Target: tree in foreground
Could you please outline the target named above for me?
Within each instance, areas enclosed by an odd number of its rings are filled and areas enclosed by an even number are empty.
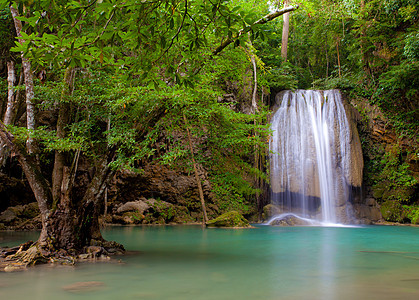
[[[296,8],[292,7],[259,18],[236,7],[230,7],[226,1],[187,0],[183,1],[104,1],[20,1],[1,8],[10,10],[17,36],[16,46],[11,50],[21,54],[26,99],[24,104],[26,116],[25,126],[18,122],[0,123],[0,138],[17,158],[33,191],[41,213],[42,229],[39,239],[26,251],[16,254],[24,262],[31,262],[41,257],[78,255],[86,246],[97,245],[109,249],[122,248],[118,244],[104,240],[100,231],[98,218],[107,184],[118,169],[139,169],[143,159],[153,156],[156,150],[154,142],[158,139],[161,128],[185,131],[190,121],[209,137],[208,142],[213,148],[213,155],[222,150],[230,151],[234,159],[234,148],[244,150],[255,144],[262,144],[263,134],[250,136],[252,132],[264,130],[253,124],[248,117],[235,113],[216,101],[218,92],[205,86],[213,58],[230,45],[241,46],[249,37],[253,39],[263,28],[263,24]],[[174,147],[162,159],[188,157],[186,148]],[[55,121],[45,126],[36,123],[41,112],[49,112]],[[88,171],[80,171],[80,164],[91,166]],[[76,182],[76,177],[86,183],[80,186]],[[32,78],[34,74],[40,74],[41,80]],[[11,80],[9,93],[15,89]],[[8,100],[15,101],[17,97],[12,95]],[[194,149],[188,147],[192,157]]]

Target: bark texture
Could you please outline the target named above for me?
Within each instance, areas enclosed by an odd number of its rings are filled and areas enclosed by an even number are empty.
[[[289,12],[287,12],[283,14],[283,26],[282,37],[281,52],[281,56],[284,62],[288,61],[287,60],[287,49],[288,45],[289,29]],[[287,7],[289,3],[289,0],[285,0],[284,2],[284,6]]]
[[[56,130],[56,136],[61,139],[65,138],[66,134],[65,129],[70,120],[70,105],[68,101],[67,97],[71,95],[73,88],[73,84],[74,80],[75,72],[73,68],[68,68],[65,73],[64,78],[64,85],[61,96],[61,100],[59,104],[59,109]],[[57,151],[55,152],[54,167],[52,177],[52,186],[53,204],[53,208],[57,204],[61,197],[61,193],[68,194],[69,192],[63,189],[62,182],[63,184],[64,168],[66,161],[67,153]]]
[[[191,136],[188,126],[187,120],[185,115],[183,115],[184,122],[186,127],[188,138],[188,144],[191,155],[191,158],[193,165],[195,177],[199,193],[201,203],[202,207],[203,217],[203,224],[205,225],[208,221],[204,196],[201,181],[199,177],[194,156],[193,147]]]
[[[35,112],[35,106],[33,102],[34,95],[34,91],[33,76],[29,59],[25,57],[23,53],[21,54],[22,60],[22,66],[25,80],[26,94],[26,104],[27,126],[27,130],[34,130],[36,125]],[[18,10],[11,5],[10,8],[14,23],[19,42],[19,43],[24,44],[25,41],[22,38],[22,33],[21,35],[22,27],[22,22],[18,19],[19,15]],[[33,138],[30,137],[27,142],[27,149],[30,154],[35,152]]]
[[[14,84],[16,80],[15,71],[15,65],[14,61],[10,61],[8,62],[7,63],[8,75],[7,79],[8,85],[8,95],[7,106],[4,118],[4,125],[8,125],[13,123],[13,118],[15,111],[15,99]]]

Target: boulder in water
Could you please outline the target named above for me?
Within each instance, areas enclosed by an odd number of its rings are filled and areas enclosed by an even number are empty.
[[[215,219],[211,220],[206,223],[207,227],[221,227],[240,228],[248,228],[252,226],[249,223],[239,212],[235,211],[231,211],[221,215]]]
[[[282,213],[282,211],[280,207],[276,205],[272,204],[269,204],[263,207],[263,219],[267,220],[276,215],[278,215]]]
[[[282,217],[277,217],[279,218],[273,219],[270,223],[270,225],[275,226],[305,226],[312,225],[312,223],[310,221],[302,219],[294,215],[290,214]]]

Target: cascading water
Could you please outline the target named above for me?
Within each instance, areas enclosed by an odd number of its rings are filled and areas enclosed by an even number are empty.
[[[346,204],[350,197],[350,174],[351,152],[350,141],[351,135],[350,128],[340,94],[338,90],[317,91],[307,90],[297,90],[296,92],[286,91],[277,95],[277,103],[280,105],[271,122],[272,136],[270,143],[271,190],[272,188],[271,202],[281,208],[282,212],[296,213],[302,217],[314,219],[326,223],[348,223],[351,217],[350,206]]]

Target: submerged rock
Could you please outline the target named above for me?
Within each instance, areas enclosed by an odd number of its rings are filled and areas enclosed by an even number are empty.
[[[248,228],[252,226],[249,223],[239,212],[235,211],[232,211],[225,213],[214,219],[207,222],[207,227],[224,227],[243,228]]]
[[[311,222],[300,218],[294,215],[287,215],[280,218],[275,219],[270,222],[270,225],[275,226],[305,226],[312,225],[312,223]]]
[[[74,293],[88,292],[97,290],[105,287],[105,283],[98,281],[87,281],[85,282],[78,282],[68,285],[62,287],[63,290]]]

